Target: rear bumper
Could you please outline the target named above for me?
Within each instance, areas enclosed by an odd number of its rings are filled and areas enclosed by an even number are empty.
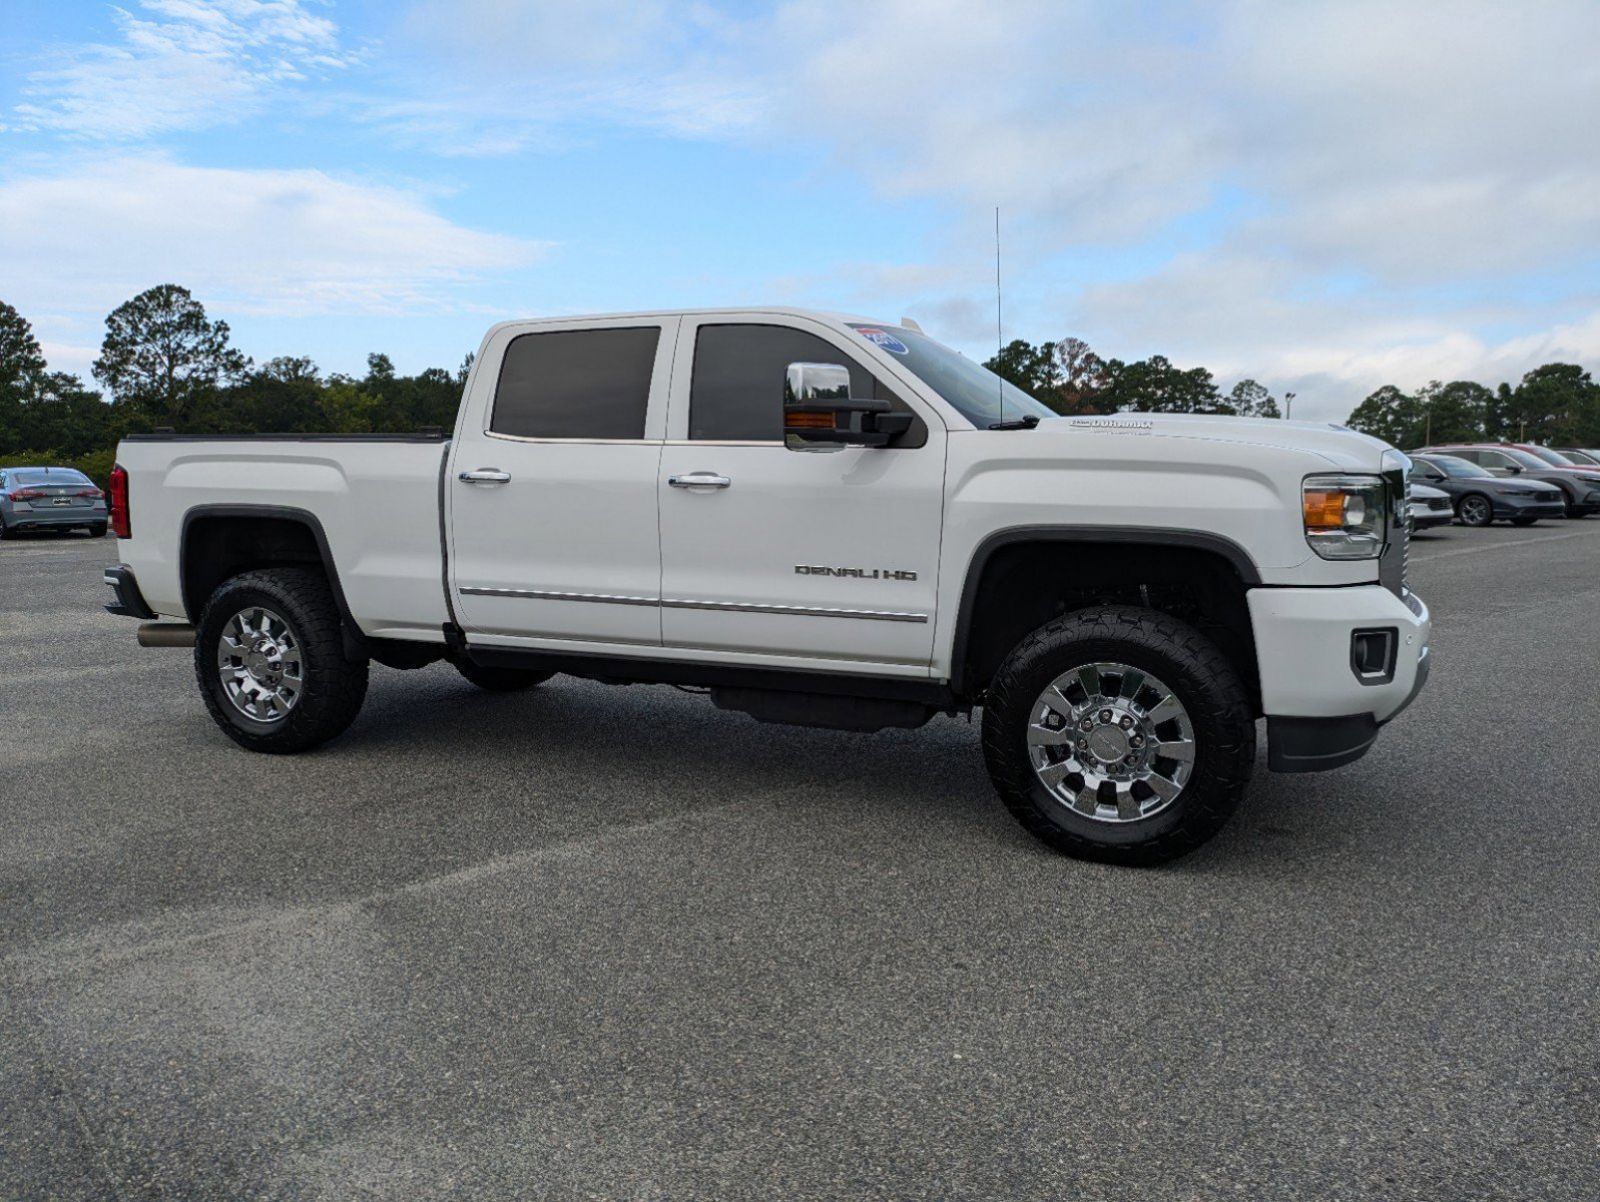
[[[7,529],[18,530],[57,528],[72,528],[88,526],[107,525],[109,521],[108,511],[102,506],[90,508],[75,508],[70,512],[44,510],[36,511],[13,509],[5,519]]]
[[[140,591],[132,570],[124,563],[105,569],[103,577],[105,583],[115,591],[115,602],[104,605],[107,612],[117,616],[132,617],[147,621],[156,619],[158,615],[149,608]]]
[[[1376,738],[1379,728],[1406,708],[1425,685],[1430,667],[1431,615],[1422,600],[1412,592],[1403,600],[1379,584],[1344,588],[1257,588],[1247,594],[1260,668],[1263,709],[1268,721],[1269,767],[1276,771],[1299,772],[1336,768],[1362,757]],[[1356,634],[1391,631],[1393,651],[1388,671],[1362,673],[1352,659]]]

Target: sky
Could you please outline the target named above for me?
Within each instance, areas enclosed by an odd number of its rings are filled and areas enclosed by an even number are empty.
[[[507,0],[8,0],[0,32],[0,296],[31,319],[53,369],[89,374],[110,308],[158,282],[186,285],[255,360],[307,354],[324,370],[362,374],[368,352],[385,351],[402,372],[456,364],[502,318],[697,306],[794,304],[919,321],[928,332],[979,358],[996,345],[994,210],[1000,208],[1004,337],[1084,339],[1104,357],[1169,359],[1296,393],[1295,417],[1340,421],[1375,386],[1468,378],[1494,385],[1551,359],[1600,366],[1600,3],[1218,0],[1203,4],[792,0],[768,4]]]

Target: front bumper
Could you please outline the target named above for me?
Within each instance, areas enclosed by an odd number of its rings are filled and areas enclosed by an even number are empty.
[[[1455,517],[1453,509],[1448,508],[1440,510],[1414,508],[1410,512],[1410,518],[1412,529],[1417,530],[1429,529],[1452,523]]]
[[[1536,494],[1521,494],[1508,493],[1491,495],[1494,518],[1535,517],[1563,517],[1566,511],[1563,498],[1559,495],[1546,498]]]
[[[1263,710],[1268,720],[1269,767],[1278,772],[1317,771],[1342,766],[1366,754],[1379,728],[1407,707],[1427,681],[1432,617],[1419,596],[1409,592],[1404,600],[1377,584],[1342,588],[1256,588],[1247,593],[1259,664]],[[1394,651],[1392,671],[1363,677],[1352,662],[1352,643],[1356,632],[1393,631]]]

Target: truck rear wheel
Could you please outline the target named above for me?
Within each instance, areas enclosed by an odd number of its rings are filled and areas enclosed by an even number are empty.
[[[280,568],[246,572],[223,583],[207,602],[196,631],[195,667],[200,689],[213,719],[230,738],[251,751],[282,754],[304,751],[338,736],[353,722],[362,705],[368,685],[368,663],[345,658],[340,613],[323,574],[308,568]]]
[[[1211,641],[1188,624],[1152,609],[1108,605],[1064,615],[1028,634],[1001,665],[987,693],[983,722],[983,744],[990,775],[1007,808],[1033,834],[1057,850],[1078,858],[1128,865],[1153,865],[1179,857],[1210,839],[1231,817],[1249,780],[1255,757],[1255,724],[1249,696],[1232,665]]]
[[[526,690],[548,681],[556,673],[521,669],[483,666],[464,659],[454,661],[455,666],[464,679],[483,689],[494,692],[510,692]]]

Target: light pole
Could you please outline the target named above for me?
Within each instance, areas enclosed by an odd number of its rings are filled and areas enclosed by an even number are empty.
[[[1285,392],[1285,420],[1292,420],[1292,402],[1296,395],[1294,392]]]

